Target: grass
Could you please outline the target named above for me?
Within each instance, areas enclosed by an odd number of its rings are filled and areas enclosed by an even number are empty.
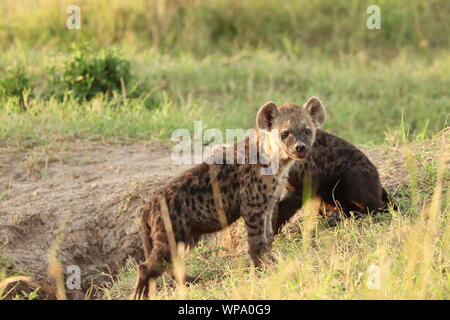
[[[45,99],[45,70],[53,63],[55,54],[50,51],[47,59],[42,55],[18,58],[12,51],[6,55],[6,61],[15,59],[28,66],[33,77],[36,97],[28,101],[28,110],[24,112],[19,98],[9,97],[0,107],[0,141],[7,145],[18,146],[48,144],[53,141],[70,138],[136,140],[159,139],[168,140],[172,131],[177,128],[193,129],[193,120],[202,120],[205,128],[250,128],[254,126],[254,115],[260,105],[269,100],[279,103],[291,101],[301,104],[312,94],[323,98],[329,116],[324,128],[356,143],[373,144],[383,142],[385,132],[398,127],[401,117],[411,133],[420,132],[427,123],[427,132],[434,133],[445,127],[450,103],[448,95],[450,56],[445,52],[426,58],[400,55],[388,62],[368,59],[363,56],[349,56],[331,59],[324,56],[306,56],[300,59],[262,50],[251,53],[243,51],[234,56],[213,55],[200,59],[187,55],[176,58],[156,53],[124,53],[132,62],[133,72],[137,80],[136,86],[145,88],[141,94],[135,97],[97,95],[94,99],[80,103],[77,99],[68,96],[62,101],[52,97]],[[70,59],[70,56],[58,56],[60,60]],[[31,65],[39,64],[41,68],[33,70]]]
[[[14,290],[16,285],[22,281],[27,282],[31,281],[31,278],[27,276],[19,274],[11,275],[9,271],[13,266],[13,262],[9,259],[0,255],[0,300],[4,299],[7,297],[9,297]],[[24,290],[15,293],[12,297],[15,300],[32,300],[38,298],[38,289],[30,291]],[[0,249],[4,244],[5,243],[0,243]]]
[[[397,0],[393,1],[379,0],[354,0],[337,2],[332,0],[287,0],[282,2],[275,0],[213,0],[164,0],[156,1],[136,0],[131,2],[102,0],[94,1],[72,0],[22,0],[19,6],[15,0],[3,0],[0,6],[0,45],[7,47],[19,42],[31,43],[35,45],[64,47],[71,43],[91,39],[108,46],[116,43],[137,45],[142,48],[155,47],[165,52],[178,53],[188,51],[203,57],[213,52],[231,54],[243,48],[252,49],[263,47],[295,54],[302,54],[307,47],[332,54],[365,52],[378,57],[408,47],[426,52],[430,49],[449,48],[449,26],[446,22],[446,14],[450,9],[450,4],[445,0]],[[69,16],[66,12],[67,5],[80,5],[82,19],[81,30],[67,30],[64,25]],[[366,12],[368,5],[378,5],[381,10],[381,29],[377,31],[367,31],[366,21],[369,16]]]

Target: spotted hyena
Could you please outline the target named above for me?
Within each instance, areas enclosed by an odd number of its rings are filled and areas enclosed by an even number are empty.
[[[273,216],[274,235],[278,233],[282,227],[302,206],[305,186],[309,189],[308,193],[322,201],[330,224],[334,224],[342,217],[349,217],[352,211],[355,216],[360,216],[370,212],[375,213],[387,209],[389,201],[387,192],[381,185],[378,172],[376,168],[363,152],[350,143],[327,132],[317,129],[313,139],[305,139],[305,158],[301,161],[295,161],[289,171],[288,181],[285,185],[282,198],[276,206]]]
[[[220,164],[203,163],[187,171],[157,192],[143,206],[141,219],[144,248],[146,261],[137,266],[137,281],[134,293],[134,299],[148,294],[149,280],[154,280],[166,271],[173,277],[172,264],[171,245],[182,242],[188,248],[194,246],[202,234],[216,232],[242,217],[246,224],[250,256],[257,267],[261,265],[269,250],[273,239],[272,216],[274,205],[281,195],[281,186],[293,161],[303,159],[306,155],[307,148],[314,139],[316,128],[324,121],[325,116],[322,104],[317,98],[313,97],[302,107],[289,104],[278,107],[274,102],[268,102],[261,107],[256,118],[257,127],[255,133],[232,145],[234,158],[239,157],[238,147],[244,145],[244,163]],[[268,164],[260,160],[264,158],[278,161],[278,170],[266,175]],[[250,149],[257,152],[256,162],[252,163]],[[186,276],[185,281],[191,281],[192,277]]]

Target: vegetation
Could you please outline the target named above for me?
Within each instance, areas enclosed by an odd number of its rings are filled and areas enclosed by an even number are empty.
[[[150,139],[168,139],[173,130],[180,127],[193,129],[193,120],[202,120],[205,127],[222,129],[229,128],[249,128],[254,126],[254,115],[260,105],[270,99],[280,103],[288,101],[300,103],[312,95],[323,97],[329,117],[324,128],[356,143],[371,144],[383,142],[386,132],[399,127],[401,117],[412,133],[421,131],[428,122],[428,133],[434,133],[444,128],[447,120],[445,114],[450,104],[449,88],[450,55],[442,53],[430,61],[423,58],[400,55],[391,61],[386,63],[376,60],[350,56],[335,60],[320,56],[297,58],[284,56],[262,50],[251,53],[242,52],[235,56],[214,55],[200,60],[190,56],[175,58],[155,53],[132,53],[127,55],[133,63],[133,73],[136,79],[128,91],[122,92],[120,85],[119,71],[110,77],[103,77],[102,81],[111,85],[109,93],[101,94],[103,84],[96,80],[105,70],[79,71],[72,64],[88,65],[93,62],[70,56],[62,58],[63,74],[71,78],[52,85],[46,83],[47,70],[53,63],[54,58],[50,55],[36,55],[31,58],[32,64],[42,66],[40,71],[29,66],[29,77],[35,79],[33,92],[36,97],[27,101],[29,112],[22,112],[21,100],[15,96],[5,97],[0,109],[0,139],[10,145],[20,146],[48,143],[56,139],[67,138],[99,139],[108,138],[123,140]],[[124,58],[117,58],[121,67]],[[53,75],[50,84],[56,81]]]
[[[15,0],[4,0],[2,3],[0,41],[4,46],[12,46],[18,42],[42,46],[55,46],[66,47],[72,43],[93,39],[103,45],[119,44],[143,48],[154,47],[170,54],[188,52],[203,56],[216,52],[232,54],[243,49],[267,48],[273,51],[280,51],[302,55],[309,48],[335,55],[364,51],[381,56],[408,48],[424,50],[435,49],[445,49],[449,47],[447,14],[450,10],[450,2],[443,0],[393,0],[354,0],[337,2],[332,0],[287,0],[282,2],[275,0],[214,0],[166,0],[152,1],[140,0],[130,1],[36,0],[22,0],[19,6]],[[82,11],[82,31],[69,31],[64,27],[68,15],[66,10],[69,5],[79,5]],[[367,10],[368,5],[379,5],[382,13],[382,27],[379,31],[371,32],[366,28]]]
[[[130,67],[129,61],[118,57],[112,50],[104,50],[99,54],[88,48],[86,49],[78,50],[72,59],[64,63],[60,71],[55,68],[51,69],[51,77],[48,84],[48,95],[57,97],[60,101],[67,95],[73,95],[73,98],[79,100],[90,100],[100,93],[102,93],[107,96],[113,93],[117,94],[121,92],[126,95],[127,86],[131,80]]]

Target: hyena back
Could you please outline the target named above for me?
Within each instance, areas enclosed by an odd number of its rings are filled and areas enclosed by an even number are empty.
[[[244,164],[200,164],[189,170],[157,192],[143,205],[141,218],[142,232],[146,261],[137,266],[137,282],[134,292],[134,299],[148,294],[149,280],[154,280],[166,271],[173,277],[168,229],[164,222],[164,211],[161,203],[165,201],[175,243],[183,242],[188,248],[194,246],[202,234],[216,232],[235,221],[240,217],[244,219],[247,230],[249,249],[249,253],[255,265],[260,266],[264,257],[269,250],[273,239],[272,216],[274,205],[281,195],[281,186],[293,161],[304,158],[306,146],[305,141],[313,140],[316,129],[324,120],[324,111],[319,99],[312,97],[302,108],[291,104],[278,107],[271,101],[261,107],[256,118],[257,128],[255,135],[244,138],[246,160]],[[259,161],[255,164],[250,163],[248,152],[254,144],[262,147],[253,148],[258,152],[257,159],[264,157],[274,160],[276,156],[280,168],[271,175],[262,174],[262,169],[267,166]],[[219,186],[221,206],[226,219],[221,219],[217,206],[217,195],[213,192],[214,180]],[[186,276],[185,281],[190,281],[194,278]],[[226,220],[225,226],[222,220]]]

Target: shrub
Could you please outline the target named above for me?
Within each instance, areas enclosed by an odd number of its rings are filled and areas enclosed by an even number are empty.
[[[110,49],[101,51],[100,53],[96,53],[93,49],[85,49],[77,51],[73,59],[63,64],[62,72],[53,67],[50,73],[49,85],[50,89],[48,90],[50,94],[55,94],[57,98],[62,98],[69,92],[75,98],[79,100],[90,100],[98,94],[102,93],[106,95],[111,95],[115,93],[125,93],[131,82],[132,78],[130,70],[130,62],[120,57],[116,51]]]
[[[30,82],[29,78],[24,67],[20,65],[14,67],[10,67],[3,71],[0,80],[0,96],[5,97],[18,97],[23,98],[23,92],[30,90],[29,82]]]

